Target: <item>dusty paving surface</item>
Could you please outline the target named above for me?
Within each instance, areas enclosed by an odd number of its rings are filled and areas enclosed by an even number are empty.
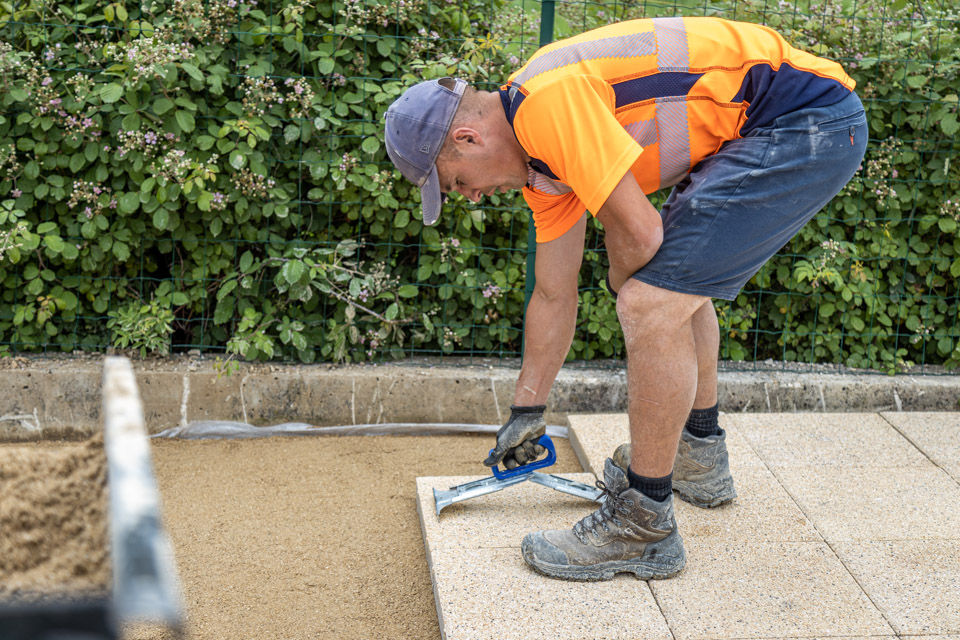
[[[297,437],[238,441],[152,441],[152,452],[162,500],[164,521],[172,539],[188,612],[188,637],[194,639],[411,638],[436,640],[440,635],[432,588],[416,506],[416,476],[487,474],[480,462],[493,443],[493,435],[416,437]],[[567,441],[557,437],[558,461],[551,472],[578,472],[582,470]],[[139,639],[164,637],[156,632],[140,630],[127,635]]]
[[[0,445],[0,600],[27,602],[46,598],[56,593],[66,596],[101,596],[108,590],[111,578],[107,536],[106,465],[102,436],[98,435],[84,443],[47,442],[18,445]]]

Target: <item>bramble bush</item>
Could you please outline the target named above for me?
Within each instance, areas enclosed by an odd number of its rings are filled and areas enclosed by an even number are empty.
[[[477,205],[453,196],[436,227],[423,227],[416,193],[386,159],[381,140],[382,113],[406,86],[425,78],[458,75],[490,90],[536,50],[540,6],[515,1],[350,0],[336,3],[178,0],[141,3],[51,4],[32,0],[0,7],[0,276],[0,348],[8,350],[135,348],[147,352],[197,348],[234,358],[363,361],[421,353],[519,354],[529,214],[518,194],[496,195]],[[868,109],[872,141],[861,172],[732,302],[717,301],[724,358],[828,362],[898,371],[914,362],[955,364],[960,361],[956,280],[960,273],[958,168],[950,160],[957,147],[957,12],[945,6],[919,11],[901,1],[786,3],[735,0],[726,3],[558,4],[555,38],[625,18],[709,14],[769,24],[796,45],[841,61],[855,78]],[[570,359],[612,358],[624,352],[613,302],[601,287],[606,261],[598,224],[591,223],[581,280],[581,313]]]

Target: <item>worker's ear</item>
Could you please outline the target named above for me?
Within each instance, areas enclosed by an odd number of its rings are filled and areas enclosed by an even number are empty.
[[[465,151],[470,147],[474,145],[482,147],[484,143],[483,138],[479,131],[469,126],[461,126],[452,131],[451,138],[459,150]]]

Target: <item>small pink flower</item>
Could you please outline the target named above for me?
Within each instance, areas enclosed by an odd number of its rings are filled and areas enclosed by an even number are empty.
[[[52,78],[48,76],[43,79],[41,83],[42,86],[47,86],[53,82]]]
[[[22,191],[19,189],[13,189],[12,192],[11,192],[14,198],[18,198],[22,195]]]

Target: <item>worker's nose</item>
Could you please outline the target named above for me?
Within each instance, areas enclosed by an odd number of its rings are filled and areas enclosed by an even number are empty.
[[[458,187],[458,191],[465,197],[473,202],[478,202],[482,194],[479,189],[470,189],[465,187]]]

